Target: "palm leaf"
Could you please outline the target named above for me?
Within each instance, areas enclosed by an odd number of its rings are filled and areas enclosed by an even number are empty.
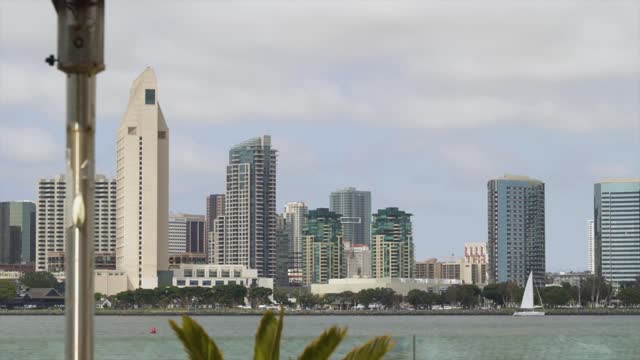
[[[283,329],[284,317],[284,307],[285,306],[281,305],[280,314],[278,323],[276,333],[273,340],[273,359],[276,360],[280,360],[280,347],[281,337]]]
[[[255,337],[254,360],[279,360],[279,341],[280,337],[279,333],[282,329],[280,324],[282,319],[282,314],[280,321],[276,319],[274,313],[269,310],[264,315],[259,326]]]
[[[343,360],[376,360],[380,359],[387,353],[395,346],[395,342],[388,336],[381,336],[372,339],[363,345],[359,347],[354,349],[345,356]]]
[[[204,329],[194,320],[190,316],[183,315],[183,326],[181,327],[173,320],[169,321],[170,325],[182,343],[191,360],[223,360],[224,358],[223,354]]]
[[[347,332],[347,328],[342,329],[336,326],[334,326],[323,332],[318,338],[308,345],[298,359],[299,360],[327,360],[344,338]]]

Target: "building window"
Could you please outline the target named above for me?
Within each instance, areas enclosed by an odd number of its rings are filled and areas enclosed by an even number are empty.
[[[222,276],[220,277],[226,278],[230,277],[230,273],[229,270],[222,270]]]
[[[166,139],[166,135],[167,135],[166,131],[159,131],[158,134],[158,138],[161,139]]]
[[[154,105],[155,103],[155,89],[145,89],[145,104],[148,105]]]
[[[177,280],[177,286],[185,286],[185,280]]]
[[[228,285],[235,285],[236,283],[236,281],[234,280],[229,280],[228,283]]]
[[[184,277],[193,277],[193,270],[191,269],[185,269],[184,272]]]
[[[209,277],[214,278],[218,276],[217,274],[217,270],[209,270]]]
[[[203,284],[201,285],[206,286],[211,286],[212,282],[211,284],[211,280],[203,280]]]
[[[205,270],[203,269],[197,269],[196,272],[196,276],[200,278],[205,277]]]
[[[224,285],[224,281],[222,280],[216,280],[215,283],[216,286],[220,286]]]
[[[198,286],[198,280],[190,280],[189,283],[190,286]]]
[[[234,277],[238,278],[241,277],[241,271],[239,270],[234,270]]]
[[[128,127],[128,135],[136,135],[136,132],[137,128],[135,127]]]

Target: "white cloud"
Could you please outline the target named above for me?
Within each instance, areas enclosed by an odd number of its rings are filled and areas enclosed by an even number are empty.
[[[64,155],[63,147],[56,143],[52,135],[38,128],[10,128],[0,127],[0,158],[8,161],[20,163],[42,163],[62,158]]]
[[[214,150],[196,142],[192,139],[178,136],[171,136],[170,170],[172,174],[178,174],[182,177],[201,176],[221,176],[225,173],[226,159],[222,156],[223,152]]]
[[[456,143],[458,144],[450,144],[442,145],[437,149],[437,153],[449,169],[460,175],[458,178],[470,183],[482,183],[488,179],[493,178],[504,172],[501,166],[504,166],[506,155],[474,144]]]
[[[616,97],[608,89],[598,92],[596,80],[605,79],[637,81],[640,71],[639,5],[635,2],[601,3],[592,2],[532,3],[495,2],[479,5],[445,2],[423,3],[231,3],[207,2],[153,3],[153,16],[146,16],[151,2],[121,3],[113,1],[107,5],[106,46],[107,71],[98,76],[98,117],[121,118],[131,82],[144,67],[151,64],[158,72],[160,87],[159,98],[168,117],[189,122],[224,123],[260,120],[323,123],[330,121],[360,123],[389,127],[468,128],[508,125],[579,130],[634,127],[640,114],[638,102],[622,108],[620,101],[633,101],[639,94]],[[41,61],[55,46],[55,16],[50,4],[1,3],[1,52],[9,55],[0,67],[0,103],[32,106],[34,95],[40,100],[34,105],[42,109],[61,108],[63,95],[61,78]],[[594,90],[595,95],[576,94],[574,82],[583,81]],[[24,12],[29,6],[30,21],[9,14]],[[568,96],[578,96],[577,101],[565,101]]]

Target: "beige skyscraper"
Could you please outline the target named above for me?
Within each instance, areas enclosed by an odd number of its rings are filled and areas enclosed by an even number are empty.
[[[158,287],[158,272],[168,270],[168,221],[169,161],[169,131],[158,102],[157,80],[154,71],[147,67],[142,74],[134,81],[130,91],[129,104],[123,120],[118,130],[117,157],[117,172],[116,231],[117,235],[116,250],[116,259],[117,269],[126,271],[128,279],[128,289]]]

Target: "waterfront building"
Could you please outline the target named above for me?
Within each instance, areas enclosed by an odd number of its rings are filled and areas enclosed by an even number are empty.
[[[169,255],[169,269],[172,270],[176,269],[179,266],[183,264],[207,264],[207,258],[206,254],[200,253],[179,253],[181,254]]]
[[[346,278],[371,278],[371,251],[367,245],[361,244],[356,244],[352,245],[347,241],[343,239],[344,249],[344,261],[346,268]]]
[[[39,179],[37,189],[38,197],[36,209],[36,238],[35,243],[36,271],[50,271],[55,272],[64,270],[65,234],[65,226],[68,216],[65,205],[66,200],[66,180],[64,175],[59,175],[53,178],[45,179]],[[93,234],[95,263],[98,268],[113,268],[115,264],[116,232],[116,180],[102,175],[95,175],[95,189],[93,203],[94,219]]]
[[[578,287],[583,286],[584,282],[588,280],[593,275],[588,270],[583,272],[567,272],[547,273],[547,279],[551,281],[551,286],[561,286],[565,283],[568,283],[572,286]],[[546,285],[549,286],[549,284]]]
[[[372,264],[372,276],[376,278],[394,277],[395,278],[413,278],[414,267],[415,263],[413,238],[412,231],[411,215],[394,207],[384,209],[380,209],[373,217],[371,252]]]
[[[347,291],[357,293],[362,290],[380,288],[388,288],[394,290],[398,295],[407,296],[410,290],[416,289],[439,294],[444,294],[449,286],[462,284],[461,280],[433,279],[418,279],[388,278],[357,278],[331,279],[325,284],[311,284],[310,289],[311,293],[321,296],[327,294],[336,294]]]
[[[588,242],[588,270],[591,274],[595,274],[595,231],[594,220],[587,220]]]
[[[303,274],[303,284],[308,285],[314,283],[327,283],[328,279],[339,278],[344,278],[346,274],[344,263],[344,249],[342,235],[342,225],[340,221],[340,215],[325,208],[317,208],[319,209],[309,211],[307,217],[303,232],[304,237],[302,246],[303,250],[302,262]]]
[[[206,197],[206,208],[205,235],[207,243],[206,246],[206,251],[208,255],[214,253],[209,248],[213,239],[214,220],[220,216],[224,216],[225,206],[225,194],[211,194]],[[216,262],[216,260],[210,257],[207,262],[212,263]]]
[[[441,266],[439,261],[435,258],[431,258],[420,262],[415,263],[414,277],[417,279],[437,279],[441,278]]]
[[[330,210],[341,215],[342,228],[342,232],[344,239],[352,244],[359,244],[370,245],[371,237],[371,192],[367,191],[359,191],[352,187],[349,187],[344,189],[332,192],[330,196]]]
[[[302,284],[302,254],[303,230],[308,211],[307,205],[303,202],[288,202],[285,207],[284,214],[286,218],[286,228],[289,240],[289,249],[290,253],[289,258],[289,271],[288,275],[290,283],[295,284]]]
[[[530,273],[533,272],[535,284],[540,287],[544,286],[545,262],[545,185],[542,181],[530,178],[526,176],[506,175],[501,178],[490,180],[487,185],[488,191],[488,241],[487,245],[489,282],[514,282],[520,286],[524,286]]]
[[[225,206],[225,231],[223,245],[218,249],[220,264],[243,265],[251,269],[256,269],[260,277],[274,277],[276,269],[276,172],[277,150],[271,146],[271,136],[265,136],[254,138],[232,147],[229,153],[229,164],[227,168]]]
[[[132,84],[127,110],[118,130],[117,150],[116,257],[117,270],[127,273],[129,289],[145,288],[150,289],[159,286],[159,272],[168,271],[169,159],[169,130],[159,103],[157,79],[152,68],[146,68],[143,72]]]
[[[35,261],[35,203],[28,201],[12,201],[10,202],[0,202],[0,264],[33,264]]]
[[[602,276],[608,281],[618,283],[635,281],[640,274],[640,178],[635,179],[616,179],[603,181],[595,184],[594,189],[595,254],[595,272],[598,276]]]
[[[183,264],[173,270],[173,276],[172,285],[179,287],[210,287],[226,285],[242,285],[248,288],[255,286],[268,288],[273,290],[274,285],[273,278],[262,278],[258,276],[257,269],[249,269],[245,266],[240,265],[216,264]]]
[[[285,287],[289,286],[289,275],[288,277],[290,255],[289,246],[290,242],[289,238],[289,234],[287,230],[287,219],[282,215],[277,215],[276,220],[276,241],[277,245],[276,256],[276,265],[275,284],[279,287]]]
[[[478,242],[474,243],[464,243],[464,260],[461,279],[465,284],[477,284],[475,285],[487,284],[487,267],[488,257],[486,247],[486,242]]]

